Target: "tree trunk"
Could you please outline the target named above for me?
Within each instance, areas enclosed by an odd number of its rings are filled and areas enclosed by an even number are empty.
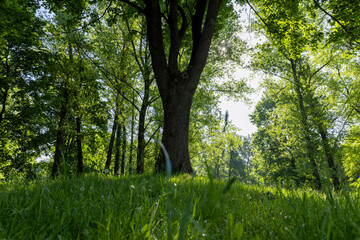
[[[125,171],[125,165],[126,149],[126,129],[125,124],[123,124],[122,129],[122,150],[121,167],[121,174],[123,175]]]
[[[9,88],[10,87],[6,87],[5,90],[3,98],[2,107],[0,114],[0,125],[1,123],[6,110],[6,104],[8,96]]]
[[[308,125],[308,118],[304,103],[302,91],[301,93],[301,85],[300,80],[297,73],[296,64],[295,60],[290,60],[291,62],[295,90],[297,97],[298,104],[300,112],[300,116],[301,120],[302,128],[306,144],[306,148],[309,161],[312,166],[313,175],[315,179],[315,186],[317,189],[321,189],[321,182],[320,175],[318,171],[317,163],[316,162],[313,153],[314,155],[315,150],[311,141],[310,130],[309,126]]]
[[[63,154],[63,143],[64,139],[63,138],[64,130],[64,126],[66,118],[67,111],[69,99],[69,95],[68,82],[66,82],[64,87],[63,94],[63,100],[61,105],[60,118],[58,125],[57,132],[56,142],[55,147],[54,161],[52,171],[52,177],[55,177],[59,175],[61,158]]]
[[[320,134],[322,140],[322,144],[325,154],[328,164],[333,182],[334,187],[336,190],[340,190],[340,183],[339,179],[337,175],[337,168],[335,164],[333,155],[331,152],[330,145],[328,139],[327,134],[323,127],[320,125],[318,126]]]
[[[162,141],[170,157],[173,172],[182,171],[190,174],[193,170],[191,166],[188,145],[189,121],[193,95],[199,83],[200,76],[205,66],[213,34],[215,30],[216,22],[221,0],[210,0],[208,4],[205,0],[200,0],[196,1],[195,12],[189,12],[191,19],[192,50],[191,57],[186,70],[182,72],[179,70],[178,61],[180,54],[180,50],[186,31],[190,29],[184,8],[179,5],[179,1],[175,0],[171,1],[169,5],[170,9],[168,17],[168,21],[162,21],[162,16],[159,1],[155,0],[150,0],[145,3],[145,9],[135,7],[145,14],[147,26],[147,34],[154,73],[163,104],[164,118],[164,124]],[[167,55],[164,47],[163,24],[167,24],[166,28],[170,29],[170,47]],[[158,171],[164,171],[166,159],[161,150],[155,166]],[[182,20],[180,25],[179,18],[179,11]]]
[[[130,135],[131,133],[130,141],[130,148],[129,165],[129,174],[132,174],[132,166],[133,150],[134,134],[135,119],[135,115],[134,108],[132,108],[131,126],[131,130],[130,133],[131,131]],[[134,98],[133,99],[134,101]]]
[[[10,89],[10,83],[5,83],[5,90],[4,95],[2,101],[2,108],[0,114],[0,124],[1,124],[4,118],[4,115],[6,111],[6,102],[8,101],[8,97]],[[6,66],[5,80],[2,81],[8,81],[9,78],[10,80],[10,67],[8,61],[8,57],[6,57],[5,68]]]
[[[138,139],[137,162],[137,173],[141,175],[144,171],[144,163],[145,143],[145,137],[144,139],[145,131],[145,121],[146,113],[148,106],[150,86],[149,81],[145,81],[144,97],[143,99],[139,115]]]
[[[67,76],[64,83],[63,97],[63,101],[61,105],[60,118],[57,131],[57,135],[55,148],[54,161],[52,171],[52,177],[54,177],[58,175],[59,174],[61,158],[64,154],[63,147],[63,140],[64,128],[67,112],[70,95],[70,88],[69,86],[70,80],[72,76],[71,68],[73,63],[73,50],[72,46],[70,42],[68,42],[68,54],[70,63],[70,67],[68,71]],[[69,28],[67,32],[70,32]]]
[[[160,4],[158,0],[151,0],[145,1],[145,9],[133,2],[122,0],[126,3],[145,15],[147,27],[147,38],[149,42],[149,47],[152,60],[152,65],[157,85],[162,99],[164,114],[164,125],[162,141],[170,156],[170,160],[174,171],[192,172],[189,154],[188,143],[189,121],[192,98],[200,80],[200,76],[205,66],[211,42],[212,37],[215,31],[215,27],[220,6],[221,0],[199,0],[195,2],[193,11],[187,6],[181,6],[181,1],[175,0],[169,1],[169,9],[166,21],[161,21],[165,14],[161,12]],[[181,72],[178,65],[178,61],[180,58],[180,50],[187,31],[192,37],[192,49],[191,56],[185,71]],[[156,168],[159,172],[165,170],[165,158],[162,150],[156,162]],[[163,33],[165,28],[170,30],[170,42],[167,55],[165,49]]]
[[[233,162],[234,164],[234,159],[236,155],[235,151],[233,150],[231,150],[230,153],[229,166],[228,175],[228,179],[230,182],[232,171],[232,166],[234,165]]]
[[[121,127],[120,123],[117,127],[116,136],[116,142],[115,147],[116,153],[115,158],[114,171],[114,175],[117,176],[119,175],[119,170],[120,158],[120,154],[121,136]]]
[[[106,163],[105,164],[104,173],[108,173],[110,167],[112,154],[114,142],[115,140],[115,136],[117,128],[118,122],[119,109],[118,100],[118,95],[116,98],[116,103],[114,119],[112,130],[112,131],[108,148],[107,157]]]
[[[82,144],[81,126],[81,117],[76,117],[76,127],[77,137],[76,142],[77,140],[77,172],[78,174],[82,174],[83,172],[83,161]]]
[[[192,173],[193,171],[190,161],[188,142],[190,111],[192,103],[192,99],[194,91],[190,91],[183,86],[178,85],[171,90],[167,99],[163,99],[164,117],[164,124],[162,142],[170,157],[172,172],[177,172],[181,171],[187,173]],[[166,168],[166,160],[162,150],[161,153],[156,162],[156,169],[163,172]]]

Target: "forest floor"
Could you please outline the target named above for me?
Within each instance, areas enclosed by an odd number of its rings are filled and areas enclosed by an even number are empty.
[[[108,176],[88,176],[50,180],[39,180],[32,182],[14,181],[0,183],[0,239],[356,239],[360,237],[360,200],[358,192],[344,192],[340,194],[329,192],[327,194],[305,189],[289,190],[248,185],[232,182],[210,180],[206,178],[181,175],[169,178],[161,175],[148,175],[116,178]]]

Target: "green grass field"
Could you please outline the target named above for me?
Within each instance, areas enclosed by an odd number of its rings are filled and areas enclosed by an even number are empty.
[[[309,190],[287,190],[216,181],[200,177],[193,178],[181,175],[168,179],[162,175],[129,177],[89,176],[51,180],[39,180],[31,183],[18,181],[0,183],[0,239],[356,239],[360,238],[359,194],[354,192],[343,192],[336,195],[332,193],[324,194]]]

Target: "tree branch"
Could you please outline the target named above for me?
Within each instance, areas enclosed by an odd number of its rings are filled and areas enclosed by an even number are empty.
[[[187,17],[186,19],[186,14],[183,8],[182,8],[179,4],[178,9],[182,18],[182,25],[179,32],[179,38],[182,39],[184,37],[186,30],[188,26]]]
[[[160,93],[162,97],[166,97],[168,85],[167,84],[170,79],[170,74],[168,70],[167,62],[164,45],[163,38],[161,16],[161,12],[158,0],[148,0],[146,3],[145,14],[146,18],[147,30],[147,35],[149,43],[149,47],[151,54],[153,67],[155,76]]]
[[[181,40],[179,37],[178,22],[178,1],[176,0],[171,0],[170,3],[169,27],[170,29],[170,39],[171,39],[169,55],[169,62],[168,66],[169,66],[170,73],[173,77],[178,75],[179,72],[178,67],[178,56],[180,48]]]
[[[359,43],[356,38],[357,36],[347,29],[345,25],[343,24],[336,18],[328,12],[323,8],[321,6],[318,2],[317,0],[313,0],[315,4],[318,8],[332,19],[341,26],[346,33],[351,37],[352,37],[354,41],[358,44]]]
[[[194,49],[196,49],[198,45],[201,36],[202,28],[202,24],[205,12],[206,6],[206,0],[198,0],[197,2],[196,9],[195,13],[192,19],[192,30],[193,48],[192,57],[190,58],[193,58],[194,53],[195,55]]]
[[[141,13],[145,14],[143,13],[145,13],[144,9],[141,8],[141,7],[134,3],[128,0],[120,0],[123,2],[129,5],[134,8]]]
[[[196,31],[201,31],[200,33],[195,33],[193,40],[196,41],[192,44],[194,45],[192,52],[188,71],[190,76],[191,76],[198,81],[191,82],[190,88],[195,90],[200,78],[201,73],[205,66],[209,51],[211,43],[212,37],[215,31],[216,23],[220,7],[221,0],[210,0],[208,4],[207,12],[205,22],[204,21],[202,32],[201,29],[201,22],[195,23]],[[203,13],[201,11],[200,16],[203,16]],[[202,19],[196,19],[196,21],[200,21]],[[200,0],[197,3],[204,1]],[[193,33],[195,31],[193,28]],[[196,38],[201,37],[198,39]]]
[[[63,31],[62,32],[62,33],[66,33],[68,34],[74,32],[79,31],[86,28],[91,25],[103,18],[111,6],[113,1],[111,0],[109,4],[102,14],[102,15],[98,17],[98,18],[91,21],[85,24],[81,27],[73,30],[65,31],[67,32]]]
[[[309,83],[309,85],[313,76],[314,76],[326,66],[332,61],[332,59],[330,56],[330,60],[323,65],[312,74],[310,76],[308,81]]]

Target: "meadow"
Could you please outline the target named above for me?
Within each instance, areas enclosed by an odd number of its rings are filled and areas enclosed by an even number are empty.
[[[360,237],[359,193],[346,191],[338,193],[328,192],[322,193],[308,189],[289,190],[242,184],[234,181],[220,181],[197,176],[180,175],[169,178],[163,175],[153,175],[120,177],[89,175],[80,177],[36,180],[32,182],[17,180],[0,183],[0,239],[356,239]]]

